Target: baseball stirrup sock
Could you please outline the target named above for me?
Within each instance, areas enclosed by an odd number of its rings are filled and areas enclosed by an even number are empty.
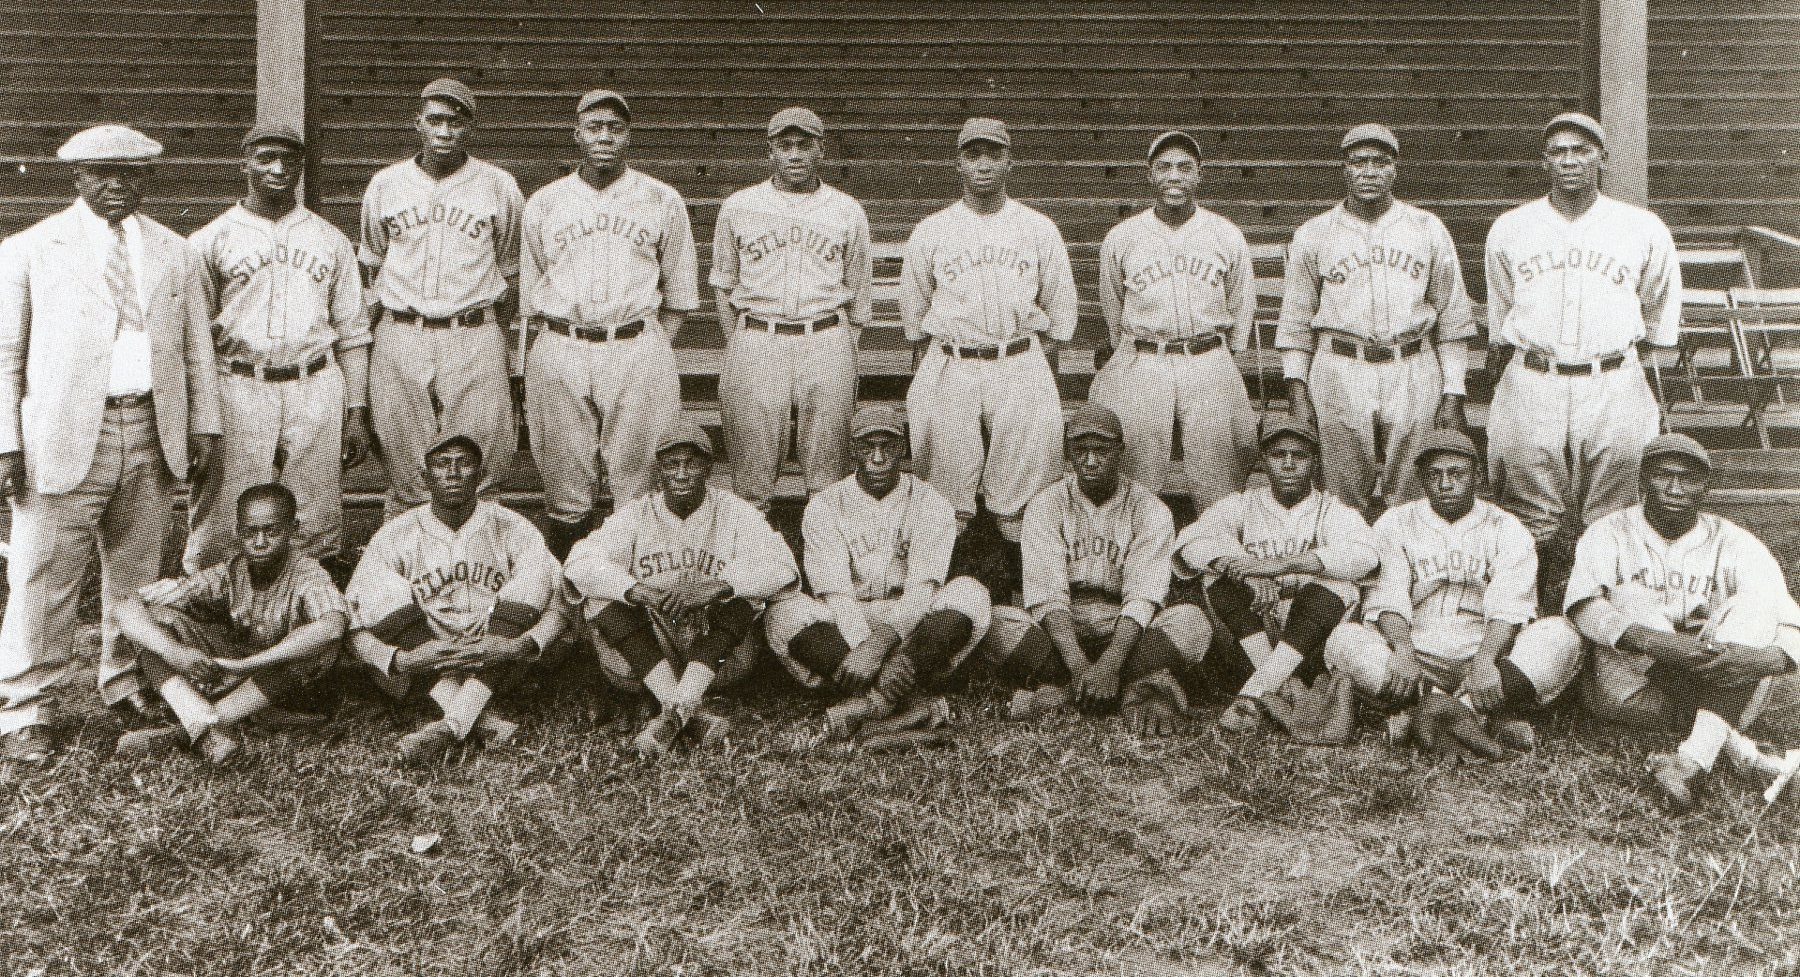
[[[659,660],[642,679],[644,686],[664,708],[676,701],[678,680],[672,665],[667,660]]]
[[[220,699],[215,705],[220,724],[228,725],[239,723],[261,711],[273,703],[254,679],[244,682]]]
[[[492,689],[482,679],[471,677],[463,681],[452,701],[444,710],[444,720],[459,741],[467,738],[492,697]]]
[[[197,742],[206,731],[219,722],[220,718],[215,709],[194,687],[186,678],[176,675],[165,680],[159,688],[159,693],[175,714],[192,742]]]
[[[1711,771],[1718,755],[1735,732],[1718,714],[1702,709],[1697,712],[1693,728],[1686,740],[1678,747],[1677,752],[1693,762],[1703,770]]]
[[[1305,658],[1285,641],[1277,644],[1257,666],[1253,673],[1240,690],[1239,695],[1254,698],[1263,698],[1278,689],[1304,662]]]
[[[698,707],[715,678],[714,668],[697,661],[687,665],[674,692],[674,701],[689,711]]]

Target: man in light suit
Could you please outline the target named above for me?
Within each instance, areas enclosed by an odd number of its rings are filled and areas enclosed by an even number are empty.
[[[73,165],[78,199],[71,207],[0,243],[0,493],[12,497],[12,535],[8,572],[11,596],[0,631],[0,760],[43,763],[52,751],[47,693],[73,671],[78,587],[97,552],[101,562],[102,645],[97,677],[106,704],[137,714],[150,708],[135,663],[119,640],[114,610],[123,597],[158,579],[176,478],[204,481],[221,432],[213,347],[199,264],[181,235],[136,212],[161,144],[124,126],[104,125],[79,132],[58,151],[58,158]]]

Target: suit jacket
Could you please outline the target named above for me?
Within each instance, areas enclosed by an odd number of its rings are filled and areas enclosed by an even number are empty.
[[[60,494],[78,487],[92,465],[102,421],[118,312],[99,263],[84,237],[79,213],[72,207],[0,242],[0,452],[23,451],[28,481],[40,493]],[[179,479],[187,474],[189,434],[221,434],[219,393],[201,265],[182,236],[139,213],[143,242],[142,256],[157,432],[166,463]]]

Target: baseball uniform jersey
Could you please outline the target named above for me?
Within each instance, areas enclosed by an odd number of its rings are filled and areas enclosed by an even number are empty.
[[[853,197],[823,183],[809,193],[787,192],[766,181],[734,193],[725,201],[715,222],[710,285],[727,293],[734,312],[774,323],[808,323],[836,313],[836,324],[807,334],[784,335],[738,322],[724,323],[727,340],[718,387],[736,494],[765,508],[790,440],[789,412],[798,408],[797,444],[808,492],[816,492],[850,472],[849,426],[857,385],[857,332],[872,319],[870,231],[865,211]]]
[[[273,221],[236,204],[189,238],[202,266],[220,379],[223,435],[214,476],[196,489],[184,564],[191,570],[211,566],[235,551],[235,504],[249,486],[279,479],[298,500],[296,550],[307,556],[335,555],[340,547],[342,517],[341,442],[345,394],[343,373],[333,366],[309,372],[344,351],[367,346],[372,340],[365,320],[354,246],[340,230],[302,206]],[[233,367],[295,369],[306,375],[280,381],[235,373]]]
[[[1077,297],[1066,248],[1054,223],[1042,213],[1010,199],[995,214],[979,215],[960,201],[927,217],[914,229],[905,250],[898,298],[907,340],[931,342],[908,389],[907,409],[915,468],[956,507],[960,519],[973,516],[978,490],[1009,536],[1016,535],[1019,515],[1030,499],[1062,474],[1060,393],[1037,342],[1024,351],[991,359],[966,358],[946,352],[944,347],[993,349],[1040,332],[1057,342],[1071,339],[1077,322]],[[985,427],[990,447],[982,446]]]
[[[1242,231],[1231,221],[1201,207],[1180,227],[1171,227],[1150,208],[1122,222],[1107,233],[1100,250],[1099,299],[1115,352],[1095,378],[1088,397],[1118,414],[1125,432],[1124,475],[1160,494],[1173,453],[1173,434],[1179,430],[1189,491],[1198,511],[1242,487],[1254,456],[1255,419],[1241,373],[1231,354],[1246,348],[1251,342],[1256,301],[1253,259]],[[1221,345],[1201,353],[1139,348],[1139,343],[1178,343],[1215,336]]]
[[[435,179],[410,158],[379,170],[364,194],[359,259],[373,273],[367,301],[373,307],[441,319],[492,305],[506,293],[507,280],[519,275],[519,232],[523,198],[515,179],[503,169],[470,156],[454,173]],[[482,491],[490,491],[509,466],[517,443],[509,384],[508,341],[491,308],[477,325],[441,329],[381,316],[370,361],[371,421],[390,488],[384,515],[390,519],[428,500],[418,460],[449,428],[471,435],[481,447],[488,472]]]
[[[691,224],[683,199],[672,187],[630,168],[603,190],[592,187],[577,171],[533,193],[525,208],[521,267],[522,313],[604,332],[645,321],[644,331],[632,337],[590,342],[547,329],[539,334],[526,363],[527,417],[551,516],[568,523],[582,524],[592,513],[601,475],[595,456],[602,454],[615,501],[622,502],[651,491],[655,444],[667,420],[679,409],[679,383],[671,341],[656,317],[661,309],[687,314],[698,307],[697,261]]]
[[[1476,331],[1453,239],[1438,216],[1396,199],[1387,211],[1373,221],[1362,220],[1341,204],[1307,221],[1297,231],[1287,256],[1283,300],[1276,336],[1286,378],[1307,380],[1321,435],[1321,460],[1327,488],[1360,510],[1369,504],[1380,478],[1390,503],[1417,499],[1422,491],[1412,462],[1417,435],[1430,428],[1443,393],[1463,393],[1467,341]],[[1413,339],[1429,339],[1417,352],[1377,363],[1337,352],[1335,339],[1390,348]]]
[[[173,591],[145,601],[147,605],[180,611],[204,623],[226,625],[233,643],[256,650],[269,649],[297,629],[335,613],[349,615],[348,604],[327,573],[315,560],[294,552],[280,575],[261,590],[252,585],[247,560],[240,555],[180,578]]]
[[[1602,195],[1585,214],[1569,221],[1544,197],[1508,211],[1496,221],[1487,238],[1488,313],[1493,341],[1520,349],[1496,387],[1489,422],[1491,476],[1502,504],[1519,516],[1540,542],[1557,533],[1570,514],[1585,524],[1636,501],[1641,450],[1659,430],[1659,410],[1634,351],[1639,339],[1664,348],[1677,342],[1682,277],[1669,228],[1651,212]],[[1598,372],[1564,376],[1533,369],[1524,362],[1526,352],[1562,364],[1609,367]]]
[[[1358,583],[1376,569],[1380,560],[1373,535],[1362,515],[1331,494],[1315,490],[1290,508],[1280,504],[1268,487],[1257,487],[1229,496],[1214,505],[1180,533],[1175,544],[1174,574],[1187,579],[1209,571],[1215,561],[1228,556],[1286,557],[1313,552],[1324,566],[1324,575],[1290,574],[1278,578],[1284,597],[1290,597],[1304,584],[1315,581],[1333,591],[1350,607],[1359,600]]]

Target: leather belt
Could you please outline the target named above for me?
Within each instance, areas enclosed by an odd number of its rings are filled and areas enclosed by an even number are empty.
[[[546,316],[539,316],[540,320],[549,331],[562,335],[589,342],[602,342],[634,338],[640,335],[649,328],[648,320],[641,320],[616,326],[610,329],[582,327],[562,319]]]
[[[429,317],[410,311],[385,308],[386,315],[394,321],[406,324],[415,324],[425,328],[442,329],[483,325],[487,320],[487,307],[483,306],[445,317]]]
[[[1336,354],[1371,363],[1382,363],[1404,359],[1420,352],[1424,345],[1424,339],[1416,337],[1393,344],[1362,343],[1350,338],[1330,337],[1329,348]]]
[[[839,313],[833,312],[809,321],[777,321],[746,314],[743,318],[745,326],[776,335],[804,335],[838,326],[843,320]]]
[[[105,401],[106,408],[133,408],[151,405],[153,401],[153,392],[141,392],[137,393],[108,396]]]
[[[291,381],[310,376],[320,372],[332,364],[332,357],[328,354],[321,354],[305,364],[274,367],[265,366],[241,361],[228,361],[224,364],[229,372],[236,375],[274,382]]]
[[[1552,360],[1544,354],[1533,351],[1525,351],[1520,361],[1527,368],[1539,372],[1567,376],[1587,376],[1596,375],[1616,369],[1624,364],[1626,357],[1624,353],[1616,353],[1585,363],[1563,363]]]
[[[958,359],[979,359],[990,360],[1003,358],[1025,352],[1031,347],[1031,337],[1027,336],[999,346],[957,346],[946,343],[939,343],[940,348],[945,354]]]
[[[1222,334],[1215,332],[1206,335],[1165,342],[1145,339],[1135,339],[1135,348],[1141,352],[1164,354],[1171,353],[1181,353],[1192,355],[1208,352],[1221,346],[1224,341]]]

